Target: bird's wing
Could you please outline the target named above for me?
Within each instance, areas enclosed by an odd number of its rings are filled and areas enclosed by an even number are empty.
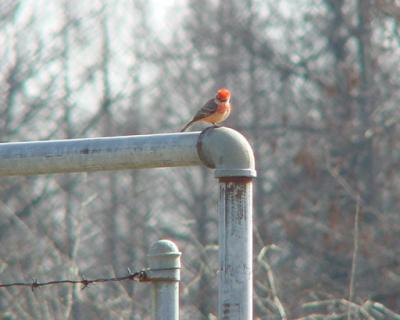
[[[216,112],[218,105],[215,99],[210,99],[197,113],[193,118],[193,121],[196,121],[204,118]]]

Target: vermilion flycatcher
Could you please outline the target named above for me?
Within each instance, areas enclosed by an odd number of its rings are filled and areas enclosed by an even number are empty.
[[[229,116],[231,110],[230,99],[231,94],[229,90],[225,88],[222,88],[218,90],[215,98],[209,100],[195,115],[190,122],[187,123],[180,131],[182,132],[189,128],[194,122],[201,121],[214,124],[215,125],[223,121]]]

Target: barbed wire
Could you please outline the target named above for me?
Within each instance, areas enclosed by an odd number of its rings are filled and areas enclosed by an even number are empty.
[[[72,280],[68,279],[60,280],[55,280],[44,282],[39,282],[36,278],[31,282],[16,282],[4,284],[0,283],[0,288],[16,287],[19,286],[26,287],[30,287],[33,292],[37,288],[45,286],[64,284],[71,285],[81,284],[82,286],[81,288],[82,290],[93,284],[111,282],[129,280],[138,281],[142,281],[146,280],[147,276],[145,271],[140,271],[132,273],[128,268],[128,275],[123,276],[119,277],[103,278],[91,279],[87,279],[82,276],[80,280]]]

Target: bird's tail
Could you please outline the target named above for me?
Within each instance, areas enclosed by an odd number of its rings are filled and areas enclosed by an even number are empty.
[[[187,130],[194,122],[195,121],[191,121],[187,123],[180,131],[181,132],[183,132]]]

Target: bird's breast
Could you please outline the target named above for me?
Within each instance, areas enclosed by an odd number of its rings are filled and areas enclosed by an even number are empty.
[[[224,114],[230,112],[230,104],[228,103],[220,103],[217,108],[216,112],[222,114]]]

